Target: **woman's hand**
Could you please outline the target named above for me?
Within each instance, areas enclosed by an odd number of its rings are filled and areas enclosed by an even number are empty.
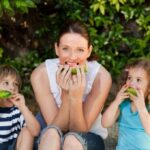
[[[68,65],[63,65],[65,66],[61,65],[60,65],[57,71],[56,76],[57,83],[60,87],[62,90],[68,91],[69,87],[69,81],[71,78],[71,72]]]
[[[75,69],[77,69],[77,73],[76,75],[72,75],[71,80],[69,80],[69,96],[72,97],[76,98],[77,99],[82,99],[83,96],[86,83],[86,78],[84,69],[84,65],[80,66],[79,66]]]

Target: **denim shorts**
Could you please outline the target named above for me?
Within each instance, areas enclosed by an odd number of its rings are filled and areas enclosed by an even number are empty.
[[[11,140],[11,141],[0,144],[0,150],[16,150],[16,145],[17,139],[13,139],[15,140]]]
[[[62,146],[65,139],[65,137],[69,135],[73,135],[82,145],[83,146],[83,150],[105,150],[104,139],[103,141],[102,137],[93,133],[89,132],[85,133],[87,132],[70,132],[62,133],[60,129],[56,126],[52,125],[49,125],[44,128],[45,125],[47,125],[43,122],[41,122],[42,120],[41,116],[42,117],[41,115],[39,119],[38,117],[38,119],[40,123],[42,126],[41,128],[43,129],[41,133],[39,138],[38,139],[38,144],[39,144],[42,137],[48,129],[53,128],[55,128],[60,136],[62,144]],[[39,115],[37,116],[39,117]],[[37,147],[36,149],[38,149]]]

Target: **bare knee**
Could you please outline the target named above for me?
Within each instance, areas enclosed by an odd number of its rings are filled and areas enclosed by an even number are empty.
[[[45,132],[42,136],[41,139],[39,146],[39,150],[47,149],[48,146],[50,148],[48,149],[52,149],[59,150],[60,148],[60,146],[61,142],[60,137],[56,129],[52,128],[50,128],[46,131]]]
[[[67,137],[65,138],[63,146],[63,150],[70,150],[70,149],[74,150],[78,149],[79,150],[83,150],[83,147],[79,140],[73,135],[67,135],[69,136],[65,136]]]
[[[47,130],[44,134],[42,138],[43,139],[52,139],[50,138],[60,139],[60,137],[56,129],[52,128],[51,128]]]

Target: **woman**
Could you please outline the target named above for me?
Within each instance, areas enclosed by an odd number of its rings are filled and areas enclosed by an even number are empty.
[[[55,44],[55,51],[58,58],[54,59],[49,59],[37,67],[33,72],[31,76],[31,81],[37,102],[38,102],[41,112],[47,126],[42,132],[39,141],[39,150],[44,150],[51,149],[58,150],[62,148],[63,150],[72,149],[81,150],[85,149],[92,150],[104,149],[104,143],[103,139],[107,137],[107,130],[101,126],[101,112],[109,92],[111,85],[111,77],[108,71],[101,65],[96,61],[87,61],[88,58],[90,58],[92,50],[92,45],[91,45],[89,36],[85,25],[78,21],[70,21],[65,24],[62,28],[59,35],[57,42]],[[40,118],[41,125],[43,123],[41,116]],[[72,68],[75,68],[75,73],[73,73]]]

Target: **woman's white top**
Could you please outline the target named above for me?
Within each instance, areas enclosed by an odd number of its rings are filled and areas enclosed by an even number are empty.
[[[54,59],[47,59],[45,62],[46,67],[48,76],[49,82],[51,89],[51,91],[55,99],[57,106],[60,107],[61,103],[61,90],[59,86],[57,85],[56,78],[56,71],[58,70],[59,60],[58,58]],[[85,101],[87,96],[90,92],[94,81],[96,77],[97,73],[99,70],[101,66],[97,61],[87,61],[86,64],[87,68],[86,79],[86,84],[84,93],[83,97],[83,101]],[[106,128],[102,127],[101,122],[101,116],[102,118],[101,112],[99,115],[92,126],[90,130],[90,132],[94,133],[101,136],[104,140],[107,137],[108,133]]]

